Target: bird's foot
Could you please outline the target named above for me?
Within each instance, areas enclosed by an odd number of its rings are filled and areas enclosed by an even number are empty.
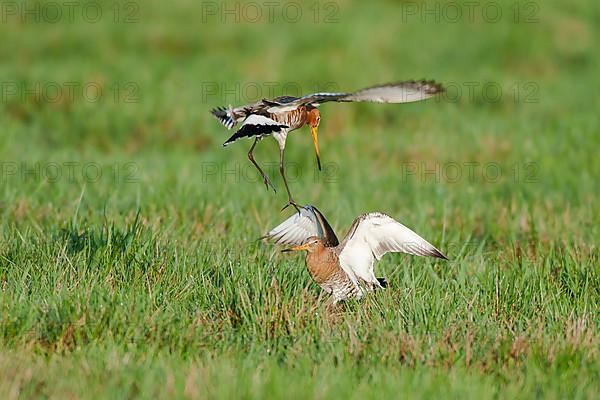
[[[300,205],[299,205],[290,197],[287,204],[280,210],[283,211],[290,206],[290,205],[294,207],[299,214],[300,212]]]

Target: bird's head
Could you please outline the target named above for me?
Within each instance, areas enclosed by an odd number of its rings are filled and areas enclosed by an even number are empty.
[[[313,108],[308,111],[307,119],[307,123],[311,130],[314,145],[317,159],[318,167],[321,171],[321,166],[320,159],[318,143],[318,127],[320,123],[320,113],[317,108]]]
[[[288,249],[283,250],[283,252],[296,251],[300,251],[305,250],[312,253],[323,247],[324,247],[323,242],[319,237],[313,236],[314,237],[310,237],[301,245],[292,247]]]

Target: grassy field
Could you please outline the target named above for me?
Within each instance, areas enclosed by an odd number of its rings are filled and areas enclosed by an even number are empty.
[[[469,9],[451,2],[311,2],[261,4],[154,0],[143,2],[77,2],[71,16],[63,2],[28,2],[29,15],[21,2],[2,2],[0,59],[2,140],[0,146],[0,398],[387,398],[594,398],[600,391],[599,131],[599,34],[600,5],[593,1],[501,2]],[[385,211],[418,232],[450,257],[449,262],[388,254],[376,268],[391,283],[387,290],[331,310],[306,272],[302,255],[287,255],[256,239],[291,213],[279,211],[287,199],[276,170],[277,146],[271,139],[260,143],[256,160],[270,167],[278,193],[266,192],[246,160],[249,141],[221,148],[229,133],[208,114],[210,107],[254,101],[262,97],[320,90],[351,90],[378,83],[411,78],[434,78],[449,87],[445,96],[427,102],[403,105],[323,105],[320,135],[324,172],[317,173],[309,130],[303,129],[289,136],[287,159],[296,201],[318,205],[341,235],[359,212]]]

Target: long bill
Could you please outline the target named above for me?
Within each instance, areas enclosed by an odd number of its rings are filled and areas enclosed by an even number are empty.
[[[318,128],[316,127],[311,127],[311,132],[313,140],[314,147],[315,149],[318,166],[318,167],[321,172],[321,166],[319,150],[318,143]]]
[[[296,246],[286,249],[282,250],[282,252],[288,252],[295,251],[299,251],[308,249],[308,244],[304,244],[302,245]]]

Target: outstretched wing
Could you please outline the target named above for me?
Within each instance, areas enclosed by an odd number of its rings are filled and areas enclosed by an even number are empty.
[[[443,92],[443,86],[433,81],[428,81],[424,80],[416,81],[413,80],[396,83],[381,85],[368,88],[358,91],[343,99],[343,101],[361,102],[365,101],[369,102],[386,103],[404,103],[424,100],[432,97],[439,93]]]
[[[338,238],[326,219],[316,207],[307,204],[278,226],[274,228],[261,238],[273,240],[276,244],[289,245],[301,245],[309,238],[315,236],[322,239],[326,247],[336,247],[339,243]]]
[[[353,93],[317,93],[301,97],[294,102],[294,104],[309,104],[318,105],[322,103],[330,101],[343,102],[365,102],[388,103],[404,103],[424,100],[432,97],[444,90],[441,84],[434,81],[420,80],[419,81],[412,80],[402,82],[392,83],[375,86],[360,90]]]
[[[292,104],[297,105],[302,105],[311,104],[317,106],[323,103],[332,101],[341,102],[349,100],[344,100],[353,93],[335,92],[321,92],[319,93],[309,94],[298,99]]]
[[[227,140],[223,145],[223,147],[243,137],[260,137],[272,134],[281,130],[289,128],[287,125],[281,124],[265,116],[256,114],[250,114],[244,121],[240,129]]]
[[[426,256],[447,259],[439,250],[414,232],[386,214],[375,212],[360,216],[353,223],[346,237],[340,246],[339,258],[341,267],[348,273],[352,273],[366,282],[375,283],[376,279],[373,270],[374,263],[387,253],[392,252],[401,252],[421,256]]]

